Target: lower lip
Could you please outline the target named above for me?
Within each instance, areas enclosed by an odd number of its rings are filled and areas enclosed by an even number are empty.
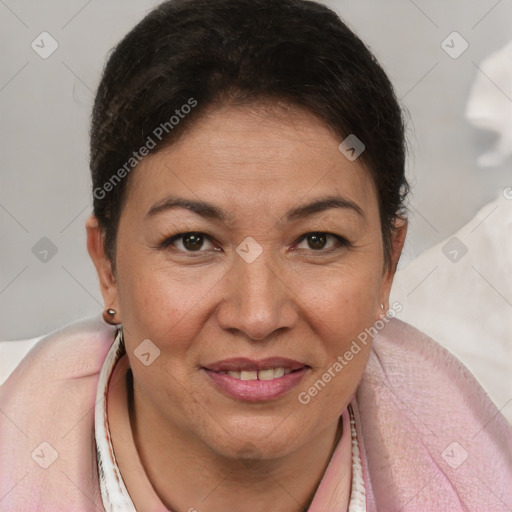
[[[281,377],[270,380],[253,380],[245,381],[237,379],[225,374],[218,373],[205,369],[204,370],[207,375],[216,386],[220,390],[229,397],[240,400],[253,402],[266,401],[278,398],[282,396],[298,385],[307,371],[306,367]]]

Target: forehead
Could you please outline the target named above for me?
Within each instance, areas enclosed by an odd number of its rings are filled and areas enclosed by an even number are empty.
[[[202,117],[175,143],[144,159],[133,172],[130,179],[129,202],[149,207],[156,201],[170,194],[226,204],[234,211],[262,204],[271,209],[279,204],[289,208],[314,196],[329,194],[339,194],[356,202],[365,210],[377,211],[377,195],[369,173],[359,160],[350,161],[337,149],[341,141],[324,122],[303,109],[272,108],[263,105],[248,107],[226,106],[212,110]]]

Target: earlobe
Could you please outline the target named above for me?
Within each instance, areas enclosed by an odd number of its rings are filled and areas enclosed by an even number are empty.
[[[106,308],[112,308],[116,310],[119,316],[119,307],[117,299],[117,292],[116,279],[112,267],[112,263],[105,252],[104,243],[104,234],[100,226],[97,218],[92,214],[86,221],[87,243],[88,252],[96,269],[100,284],[101,291],[105,304]]]

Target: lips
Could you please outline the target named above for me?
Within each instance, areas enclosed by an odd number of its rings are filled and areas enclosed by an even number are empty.
[[[254,360],[246,358],[235,358],[215,362],[201,368],[210,382],[218,390],[232,399],[251,402],[259,402],[277,399],[285,395],[298,385],[311,367],[303,363],[292,359],[277,357],[272,357],[260,360]]]

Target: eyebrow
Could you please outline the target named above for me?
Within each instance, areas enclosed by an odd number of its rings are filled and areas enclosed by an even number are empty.
[[[179,208],[184,208],[192,211],[203,217],[225,223],[229,223],[233,220],[233,216],[221,208],[204,201],[193,200],[171,195],[164,198],[156,202],[145,215],[146,219],[151,218],[164,211]],[[336,208],[354,212],[366,221],[365,215],[361,207],[356,203],[350,199],[334,195],[330,195],[318,198],[306,204],[300,205],[288,211],[285,215],[285,221],[289,222],[304,218],[317,213],[331,209]]]

